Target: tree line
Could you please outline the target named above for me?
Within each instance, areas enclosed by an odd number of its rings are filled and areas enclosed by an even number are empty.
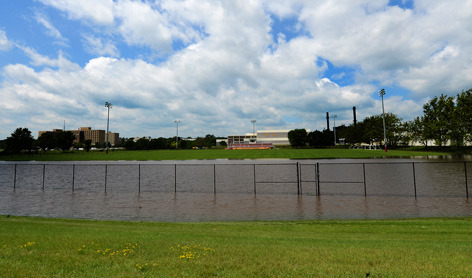
[[[160,137],[155,139],[141,138],[135,140],[132,138],[122,139],[122,147],[128,150],[146,150],[169,149],[185,149],[200,148],[198,149],[215,147],[217,138],[214,135],[208,134],[204,137],[197,137],[196,139],[184,138],[178,137],[178,144],[175,137],[166,138]]]
[[[38,139],[34,139],[29,128],[17,128],[11,135],[4,140],[0,140],[0,149],[3,149],[3,154],[16,154],[25,151],[29,152],[41,150],[45,152],[49,150],[54,150],[58,149],[64,151],[70,150],[72,147],[77,148],[82,148],[86,151],[90,150],[92,146],[92,141],[88,140],[78,143],[74,143],[76,137],[71,131],[53,132],[48,132],[41,134]],[[177,147],[176,137],[151,139],[143,138],[136,140],[133,138],[121,138],[121,145],[114,147],[123,147],[128,150],[144,150],[171,149],[210,148],[216,145],[216,136],[208,134],[204,137],[198,137],[193,140],[183,138],[179,138]],[[102,148],[106,148],[106,143],[100,144],[96,143],[93,147]]]
[[[23,128],[19,127],[10,136],[0,142],[0,148],[2,148],[4,153],[12,154],[21,153],[22,151],[26,151],[31,152],[40,149],[45,151],[48,150],[59,149],[63,151],[69,150],[73,145],[76,138],[74,134],[70,131],[60,132],[51,132],[43,133],[36,141],[33,137],[30,130],[27,128]]]
[[[385,113],[385,120],[387,145],[391,147],[406,146],[413,141],[422,143],[426,148],[429,142],[433,142],[438,146],[443,146],[449,142],[451,146],[461,147],[468,143],[472,143],[472,89],[460,93],[453,97],[442,94],[438,97],[435,97],[423,105],[423,115],[417,117],[410,121],[404,121],[396,115],[392,113]],[[344,138],[347,145],[352,145],[366,143],[379,142],[383,141],[383,119],[382,115],[375,115],[366,118],[359,122],[348,126],[344,125],[336,127],[336,141],[339,142],[339,138]],[[308,132],[304,129],[296,129],[290,131],[288,135],[291,146],[297,148],[309,146],[310,147],[325,147],[334,145],[334,132],[330,130]]]

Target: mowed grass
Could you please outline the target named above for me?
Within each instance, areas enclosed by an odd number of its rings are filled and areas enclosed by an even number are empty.
[[[451,153],[418,151],[392,150],[386,152],[382,150],[373,150],[343,149],[340,148],[336,149],[280,149],[258,150],[237,150],[215,149],[193,150],[164,150],[142,151],[110,151],[108,155],[104,152],[94,151],[88,152],[80,151],[68,152],[64,153],[60,152],[52,152],[44,154],[40,153],[32,155],[12,155],[0,156],[0,160],[19,161],[37,160],[38,161],[66,161],[109,160],[136,160],[140,161],[149,160],[190,160],[213,159],[317,159],[340,158],[363,158],[386,157],[412,157],[435,156],[448,155]]]
[[[182,223],[120,222],[50,219],[0,216],[0,277],[232,277],[367,277],[469,277],[472,272],[472,218],[437,219],[328,221],[276,222],[216,222]]]

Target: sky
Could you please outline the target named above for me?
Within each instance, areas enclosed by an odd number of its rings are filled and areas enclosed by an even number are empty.
[[[393,113],[406,121],[422,115],[422,106],[430,99],[441,94],[453,96],[472,87],[472,0],[219,0],[0,0],[0,139],[7,138],[17,127],[27,127],[36,139],[38,131],[65,127],[69,130],[85,127],[106,130],[107,116],[106,102],[113,103],[110,112],[110,131],[120,133],[120,137],[172,137],[177,133],[175,120],[179,120],[179,135],[184,137],[237,135],[252,132],[252,120],[256,120],[255,130],[305,128],[311,130],[326,129],[326,112],[336,116],[336,126],[353,122],[352,106],[356,107],[358,120],[382,113],[382,103],[377,91],[385,89],[385,112]]]

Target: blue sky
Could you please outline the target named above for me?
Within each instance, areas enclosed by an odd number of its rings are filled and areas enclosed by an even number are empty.
[[[321,130],[326,127],[325,112],[337,115],[336,125],[352,123],[352,107],[357,106],[357,120],[382,113],[377,90],[386,88],[385,109],[407,120],[422,114],[422,107],[430,98],[442,94],[454,95],[472,87],[472,1],[406,0],[318,0],[200,1],[106,0],[27,0],[21,1],[3,1],[0,15],[0,139],[8,137],[17,127],[28,127],[36,138],[38,131],[61,128],[65,121],[67,130],[87,126],[97,129],[106,129],[106,100],[114,105],[110,113],[110,129],[124,137],[146,136],[171,137],[175,132],[175,120],[180,119],[179,134],[183,136],[203,136],[207,134],[222,136],[252,132],[252,119],[257,120],[256,129],[285,129],[304,128]]]

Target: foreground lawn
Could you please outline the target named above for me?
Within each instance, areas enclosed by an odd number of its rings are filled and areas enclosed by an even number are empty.
[[[0,277],[203,277],[217,276],[228,277],[364,277],[368,274],[372,277],[467,277],[472,273],[472,218],[359,221],[249,222],[163,223],[116,222],[50,219],[0,216]]]
[[[389,150],[387,153],[382,150],[333,149],[282,149],[260,150],[236,150],[214,149],[208,149],[204,150],[165,150],[143,151],[112,151],[108,154],[96,151],[90,152],[77,151],[64,153],[60,152],[54,152],[43,154],[26,155],[0,156],[0,160],[17,161],[26,161],[30,160],[45,161],[67,161],[90,160],[182,160],[203,159],[267,159],[271,158],[304,159],[345,158],[362,158],[385,157],[400,157],[448,155],[451,153],[437,152],[415,151]]]

